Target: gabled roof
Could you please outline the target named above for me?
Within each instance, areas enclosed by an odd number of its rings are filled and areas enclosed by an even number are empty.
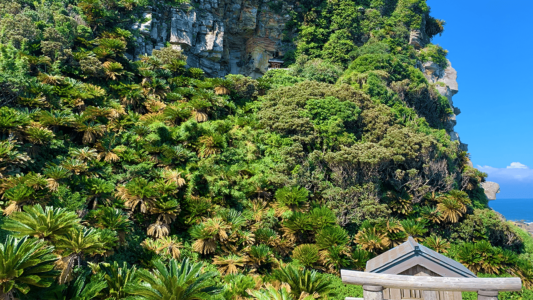
[[[419,265],[443,277],[465,277],[469,278],[476,277],[473,273],[460,263],[419,244],[410,236],[406,242],[368,261],[366,265],[366,272],[390,274],[397,275],[415,266]]]
[[[284,63],[284,60],[283,60],[276,58],[272,58],[274,59],[269,59],[269,61],[267,62],[272,63]]]

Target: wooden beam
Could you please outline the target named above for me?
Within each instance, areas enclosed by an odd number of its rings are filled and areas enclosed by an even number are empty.
[[[522,288],[522,283],[520,278],[466,278],[444,277],[414,276],[382,274],[345,270],[341,270],[341,275],[343,283],[358,285],[371,285],[382,286],[386,288],[411,289],[416,290],[445,291],[474,291],[485,290],[508,291],[520,291]]]

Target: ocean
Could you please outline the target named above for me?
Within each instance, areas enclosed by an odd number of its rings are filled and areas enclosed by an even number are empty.
[[[498,212],[505,216],[506,219],[512,221],[518,221],[533,222],[533,199],[496,199],[498,200],[489,201],[489,206]]]

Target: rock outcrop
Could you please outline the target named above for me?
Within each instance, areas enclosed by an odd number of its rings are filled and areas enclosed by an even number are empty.
[[[457,72],[452,66],[450,61],[448,61],[448,67],[444,69],[434,62],[429,61],[418,66],[422,71],[429,82],[436,83],[436,87],[440,94],[448,99],[453,114],[449,116],[448,122],[446,128],[451,137],[452,141],[459,141],[461,149],[464,151],[468,151],[468,145],[461,142],[458,133],[454,131],[454,128],[457,123],[456,118],[461,112],[459,108],[455,107],[453,101],[453,96],[458,93]]]
[[[203,69],[209,77],[221,77],[227,74],[241,74],[255,78],[262,76],[268,69],[268,60],[284,53],[287,47],[282,41],[284,26],[290,19],[289,11],[293,10],[295,1],[230,0],[200,0],[190,4],[184,4],[177,7],[173,7],[159,3],[144,13],[145,22],[134,26],[141,32],[141,36],[137,38],[137,46],[134,53],[129,53],[133,58],[143,54],[151,54],[153,49],[159,49],[170,43],[177,49],[181,49],[188,58],[187,64],[191,67],[197,67]]]
[[[424,48],[429,42],[430,44],[430,39],[425,30],[426,24],[426,16],[424,15],[423,14],[421,22],[420,29],[416,29],[411,31],[410,34],[409,44],[413,46],[417,49],[419,49]]]
[[[500,193],[500,187],[498,183],[486,181],[486,182],[481,183],[481,185],[484,190],[486,195],[489,200],[496,200],[496,194],[499,193]]]

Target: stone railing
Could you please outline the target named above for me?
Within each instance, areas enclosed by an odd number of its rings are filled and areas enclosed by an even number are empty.
[[[423,291],[423,300],[438,300],[437,291],[472,291],[478,293],[478,300],[498,300],[498,292],[507,291],[520,291],[522,287],[522,283],[520,278],[464,278],[396,275],[373,273],[345,270],[341,270],[341,275],[343,283],[363,286],[364,300],[385,300],[383,297],[383,289],[388,288],[418,290]],[[354,300],[359,298],[346,298],[346,300]]]

